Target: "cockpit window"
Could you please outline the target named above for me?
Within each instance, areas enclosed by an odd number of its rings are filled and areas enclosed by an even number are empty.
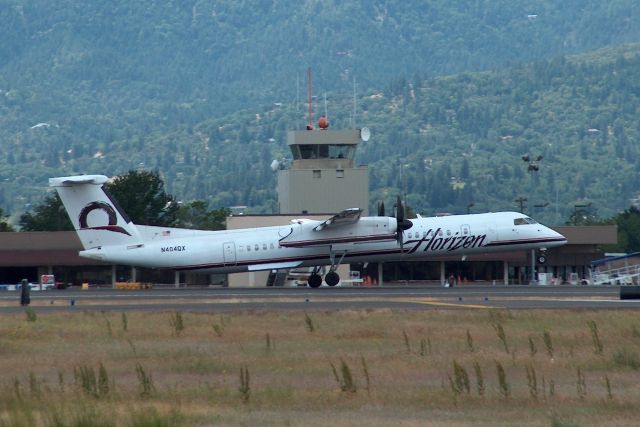
[[[522,218],[518,218],[514,219],[514,225],[537,224],[535,223],[538,223],[534,220],[528,217],[520,217]]]

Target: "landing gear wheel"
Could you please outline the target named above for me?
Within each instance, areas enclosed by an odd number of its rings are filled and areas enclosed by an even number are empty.
[[[317,288],[321,286],[322,282],[322,278],[320,275],[316,274],[311,274],[308,279],[308,283],[309,287],[313,288]]]
[[[339,275],[334,271],[329,271],[325,276],[325,282],[330,286],[335,286],[339,283],[340,279]]]

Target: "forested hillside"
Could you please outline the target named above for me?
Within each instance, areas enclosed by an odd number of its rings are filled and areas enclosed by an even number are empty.
[[[635,171],[636,47],[630,47],[626,58],[619,52],[598,53],[587,59],[540,61],[531,66],[518,64],[640,39],[640,10],[632,0],[563,2],[511,0],[344,2],[319,1],[223,2],[208,0],[169,2],[0,0],[0,206],[15,217],[43,194],[48,176],[78,173],[121,174],[132,168],[158,168],[166,179],[167,189],[181,199],[207,199],[214,207],[245,203],[262,212],[274,207],[274,177],[268,166],[273,158],[286,156],[285,131],[302,125],[304,105],[295,99],[305,92],[305,69],[310,64],[314,70],[314,85],[319,101],[326,91],[332,124],[337,127],[351,124],[353,78],[357,83],[358,103],[357,126],[371,126],[375,136],[359,152],[359,161],[376,167],[371,176],[372,200],[406,190],[411,205],[424,212],[464,210],[472,199],[476,210],[512,207],[514,196],[525,196],[533,187],[518,158],[527,151],[544,154],[537,187],[557,194],[559,214],[564,219],[576,200],[591,199],[602,216],[626,207],[637,186]],[[467,71],[497,69],[501,70],[472,75]],[[467,73],[444,78],[434,77],[459,72]]]
[[[516,198],[527,197],[527,206],[549,204],[532,214],[551,223],[562,223],[576,210],[575,205],[591,205],[585,214],[608,217],[628,207],[640,188],[639,114],[640,98],[640,44],[601,51],[582,56],[538,62],[502,70],[414,81],[398,80],[382,91],[370,92],[358,100],[358,125],[372,128],[373,138],[360,146],[357,161],[370,166],[371,206],[383,198],[389,206],[396,194],[407,193],[408,204],[419,213],[464,212],[472,202],[474,211],[517,209]],[[29,188],[31,178],[40,186],[46,185],[46,176],[77,171],[117,174],[128,168],[156,168],[162,172],[168,191],[183,200],[198,199],[208,200],[213,208],[243,204],[258,212],[271,212],[275,204],[275,176],[269,166],[272,160],[289,158],[285,131],[302,124],[302,110],[286,105],[276,105],[212,119],[171,132],[155,131],[127,142],[115,141],[96,149],[105,155],[65,156],[64,146],[47,145],[42,162],[21,148],[25,145],[12,145],[6,170],[21,175],[12,182]],[[352,104],[329,101],[329,117],[335,128],[347,127]],[[27,146],[34,145],[59,129],[45,126],[31,130]],[[520,158],[527,153],[533,157],[542,156],[538,172],[527,173],[528,164]],[[18,156],[31,156],[27,169]]]
[[[628,207],[640,188],[640,44],[621,48],[595,52],[584,56],[544,61],[493,72],[467,73],[449,77],[413,81],[399,80],[382,91],[372,92],[360,98],[358,124],[372,128],[373,138],[360,146],[357,161],[370,166],[371,208],[382,198],[389,206],[396,194],[406,192],[409,205],[419,212],[430,214],[437,212],[465,212],[468,205],[474,203],[472,211],[517,209],[516,198],[526,197],[529,214],[534,205],[548,205],[532,213],[550,223],[563,223],[578,208],[587,215],[607,218]],[[207,198],[222,206],[245,204],[268,212],[273,207],[275,178],[269,167],[272,158],[288,158],[285,133],[299,116],[283,105],[203,122],[191,129],[167,136],[173,155],[168,159],[146,155],[138,158],[165,171],[169,189],[176,194],[192,194],[198,198]],[[348,126],[351,104],[330,103],[330,118],[336,128]],[[528,172],[528,164],[520,157],[527,154],[534,158],[542,156],[538,172]],[[589,208],[574,207],[591,203]]]

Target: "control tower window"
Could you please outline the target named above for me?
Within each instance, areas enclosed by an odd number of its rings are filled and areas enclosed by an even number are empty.
[[[355,150],[354,145],[340,144],[338,145],[328,145],[328,157],[332,159],[349,159],[353,158]]]
[[[294,160],[303,159],[353,159],[355,155],[355,145],[347,144],[306,144],[304,145],[295,145],[291,147]]]
[[[314,159],[318,158],[317,145],[301,145],[299,146],[300,154],[300,158],[303,159]]]

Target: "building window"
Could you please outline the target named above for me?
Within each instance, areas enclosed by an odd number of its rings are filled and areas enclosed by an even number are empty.
[[[313,170],[313,178],[316,179],[320,179],[321,177],[321,170]]]
[[[336,170],[336,178],[344,178],[344,170],[340,169]]]

